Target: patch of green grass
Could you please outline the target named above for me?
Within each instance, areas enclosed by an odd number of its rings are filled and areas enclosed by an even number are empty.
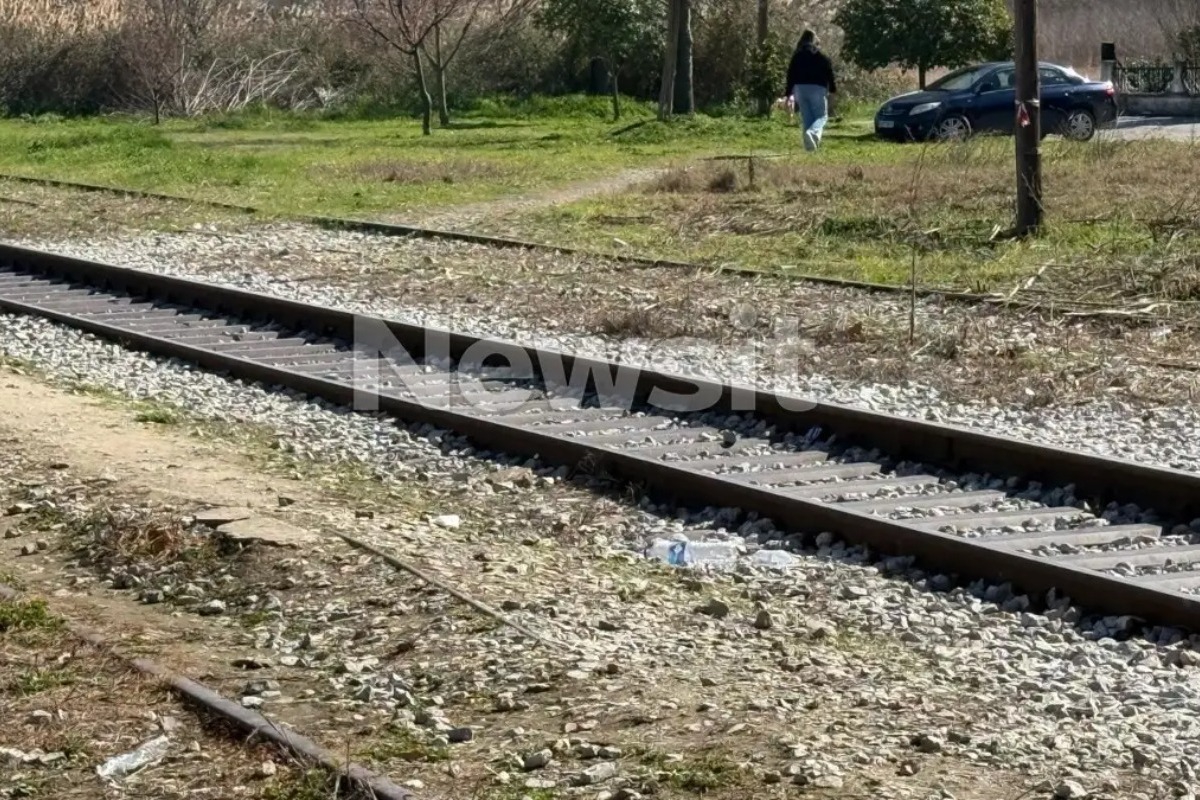
[[[109,403],[125,403],[130,402],[128,397],[115,389],[103,385],[90,383],[85,381],[67,382],[66,388],[73,393]]]
[[[243,626],[247,628],[253,628],[263,624],[270,620],[275,616],[273,612],[265,610],[256,610],[258,611],[247,612],[240,617],[240,621]]]
[[[521,785],[505,785],[499,786],[482,788],[471,795],[469,800],[556,800],[564,796],[557,789],[528,789]]]
[[[292,772],[263,789],[261,797],[265,800],[329,800],[340,795],[335,795],[337,780],[325,770],[316,768],[301,772]]]
[[[24,359],[14,357],[0,353],[0,367],[11,369],[18,370],[24,373],[30,371],[32,367],[32,363]]]
[[[25,489],[24,496],[28,501],[36,503],[32,511],[22,517],[18,525],[21,530],[42,532],[61,529],[70,523],[71,519],[68,513],[60,506],[41,503],[37,503],[37,498],[34,493],[34,487]]]
[[[707,753],[691,759],[667,766],[667,784],[676,789],[701,795],[713,790],[728,786],[735,782],[738,770],[735,764],[722,755]]]
[[[62,738],[55,743],[54,749],[63,753],[69,759],[81,759],[86,760],[90,758],[92,751],[92,740],[80,733],[72,731],[68,731],[63,734]]]
[[[140,423],[164,425],[176,425],[182,423],[187,417],[186,412],[171,404],[153,400],[135,400],[117,389],[107,386],[83,382],[68,383],[68,388],[73,392],[96,400],[109,407],[133,410],[134,420]]]
[[[6,570],[0,570],[0,584],[14,590],[20,591],[24,589],[25,585],[21,578],[14,573]]]
[[[652,747],[634,746],[628,749],[631,755],[637,756],[642,766],[657,773],[658,780],[675,789],[701,795],[710,791],[732,785],[737,780],[738,768],[727,756],[712,752],[703,752],[677,760],[671,760],[665,752]]]
[[[0,632],[40,630],[45,631],[58,631],[64,626],[63,620],[50,612],[44,600],[30,600],[0,601]],[[0,582],[13,586],[4,576],[0,576]]]
[[[479,201],[615,174],[621,171],[687,157],[752,152],[794,152],[801,146],[794,126],[779,116],[769,120],[699,116],[661,123],[647,104],[628,103],[621,123],[608,121],[604,98],[569,97],[487,101],[430,137],[421,137],[418,124],[412,119],[328,119],[315,116],[259,113],[194,120],[173,120],[156,127],[142,121],[116,117],[35,123],[22,120],[0,121],[0,172],[59,178],[258,206],[269,213],[379,216]],[[833,126],[829,134],[830,150],[839,149],[839,139],[861,133],[856,126]]]
[[[165,425],[175,425],[180,423],[182,418],[178,411],[168,406],[147,406],[135,414],[135,421],[141,423]]]
[[[19,672],[16,677],[10,680],[7,687],[9,693],[25,696],[38,694],[51,689],[74,684],[76,680],[76,676],[71,670],[59,668],[48,668],[46,669],[30,669]]]
[[[435,745],[424,741],[405,728],[389,728],[382,733],[369,745],[360,751],[360,757],[377,762],[389,762],[394,761],[436,763],[450,760],[450,753],[447,747]]]

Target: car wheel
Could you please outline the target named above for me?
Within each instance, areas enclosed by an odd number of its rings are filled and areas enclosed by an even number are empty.
[[[962,116],[955,115],[942,120],[934,129],[934,138],[940,141],[961,141],[969,138],[972,132],[969,120]]]
[[[1096,132],[1096,119],[1090,111],[1080,109],[1069,112],[1061,127],[1062,135],[1071,141],[1084,142],[1091,140]]]

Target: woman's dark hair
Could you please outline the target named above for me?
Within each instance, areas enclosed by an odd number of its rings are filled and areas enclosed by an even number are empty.
[[[815,33],[811,30],[805,30],[800,39],[799,46],[804,47],[802,46],[813,44],[815,40]]]

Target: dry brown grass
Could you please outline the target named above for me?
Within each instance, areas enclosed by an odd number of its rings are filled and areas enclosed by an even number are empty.
[[[873,144],[817,159],[763,159],[755,163],[753,184],[744,163],[699,162],[669,170],[626,195],[593,199],[544,213],[533,222],[548,232],[519,232],[527,238],[594,246],[618,239],[648,255],[676,260],[825,275],[894,284],[908,284],[915,251],[920,285],[1028,296],[1057,306],[1146,305],[1150,299],[1171,301],[1171,315],[1200,319],[1197,285],[1200,260],[1200,150],[1185,143],[1156,140],[1125,141],[1102,138],[1085,145],[1050,139],[1043,146],[1048,226],[1044,236],[1030,243],[1010,239],[1014,202],[1011,138],[980,137],[964,144],[899,147]]]
[[[19,0],[0,0],[0,26],[11,26],[38,33],[84,34],[115,29],[143,14],[147,6],[146,0]],[[181,10],[206,26],[222,27],[235,24],[240,25],[254,18],[260,4],[243,0],[198,0],[190,3],[180,3]],[[318,13],[326,8],[321,4],[313,4]]]
[[[509,166],[478,159],[435,162],[423,161],[383,161],[354,165],[351,169],[356,176],[369,180],[406,185],[420,185],[436,183],[452,184],[500,180],[514,176],[515,170]]]
[[[176,562],[185,557],[194,557],[198,551],[211,549],[211,537],[201,537],[190,531],[177,514],[159,513],[143,508],[121,507],[101,507],[79,516],[66,515],[63,522],[75,546],[87,551],[92,558],[109,563],[132,563],[159,565]]]
[[[120,26],[126,17],[126,5],[131,0],[88,0],[84,2],[65,3],[60,0],[0,0],[0,26],[20,27],[30,32],[41,33],[82,34],[114,29]]]
[[[806,230],[844,237],[878,239],[905,228],[905,217],[911,212],[939,222],[943,239],[956,228],[985,229],[1004,220],[1012,203],[1011,140],[981,139],[962,145],[930,147],[925,156],[924,175],[914,193],[914,165],[906,160],[854,164],[765,161],[756,164],[754,186],[750,185],[748,171],[713,165],[696,165],[669,171],[642,189],[651,195],[689,195],[688,200],[675,209],[735,231],[738,217],[747,211]],[[1045,146],[1046,201],[1059,220],[1095,222],[1124,220],[1141,224],[1161,238],[1200,234],[1200,210],[1191,188],[1200,177],[1200,161],[1194,148],[1175,143],[1147,141],[1099,141],[1083,147],[1049,145]]]
[[[619,338],[636,338],[667,339],[685,335],[684,329],[662,309],[635,309],[622,311],[607,311],[601,314],[593,327],[598,333]]]

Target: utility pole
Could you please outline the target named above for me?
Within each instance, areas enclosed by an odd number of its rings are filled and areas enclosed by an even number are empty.
[[[1040,155],[1041,127],[1040,90],[1037,48],[1037,0],[1014,0],[1016,93],[1015,128],[1017,187],[1017,210],[1016,233],[1022,237],[1039,233],[1043,218],[1041,170]]]
[[[665,121],[673,115],[676,77],[678,46],[680,37],[680,5],[679,0],[666,0],[668,14],[665,47],[659,105],[658,117],[660,121]]]

